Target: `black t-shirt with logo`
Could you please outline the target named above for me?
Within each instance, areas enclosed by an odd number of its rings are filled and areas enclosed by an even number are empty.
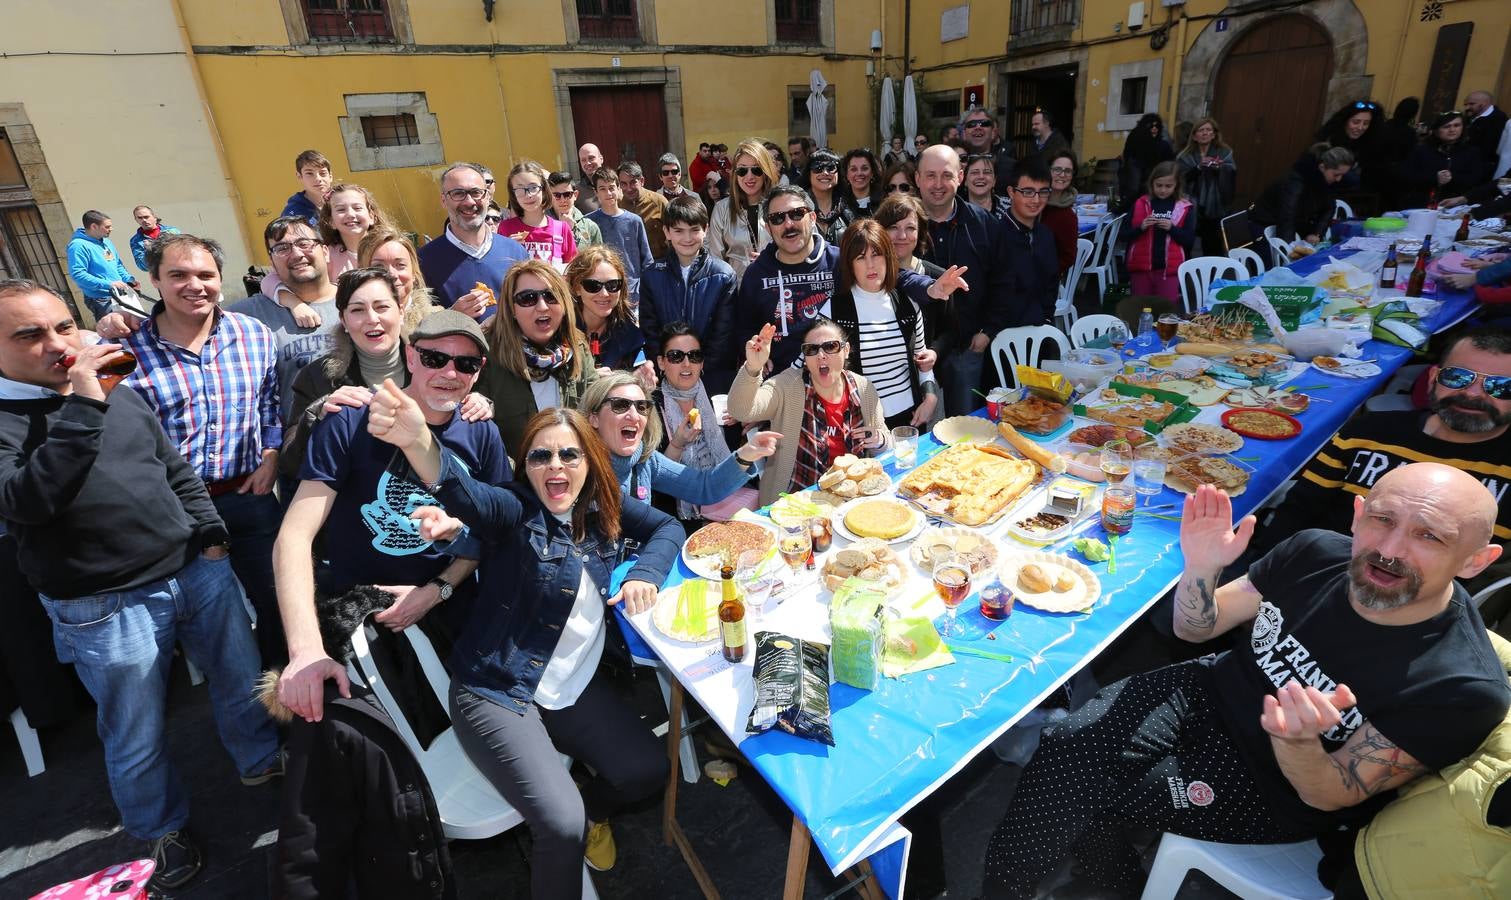
[[[1469,756],[1503,718],[1511,700],[1511,686],[1465,590],[1455,582],[1453,599],[1442,613],[1426,621],[1406,626],[1384,626],[1367,621],[1355,612],[1348,599],[1351,540],[1344,535],[1315,529],[1298,532],[1251,566],[1248,578],[1264,599],[1251,630],[1214,661],[1212,673],[1219,711],[1279,818],[1314,827],[1370,818],[1394,793],[1387,792],[1353,808],[1327,814],[1303,803],[1276,763],[1268,734],[1260,726],[1264,698],[1295,678],[1326,693],[1345,683],[1359,700],[1336,728],[1321,737],[1324,750],[1334,753],[1367,720],[1385,737],[1423,764],[1437,770]]]

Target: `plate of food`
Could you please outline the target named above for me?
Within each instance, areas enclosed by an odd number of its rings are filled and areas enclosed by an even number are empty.
[[[1063,477],[1056,479],[1018,508],[1011,517],[1007,532],[1015,538],[1031,545],[1042,546],[1055,542],[1066,536],[1079,524],[1092,515],[1096,508],[1097,485],[1073,478]],[[1097,464],[1097,474],[1102,474]]]
[[[1051,434],[1063,426],[1071,416],[1070,406],[1026,392],[1021,399],[1001,405],[998,418],[1022,431],[1039,435]]]
[[[1250,471],[1232,462],[1226,457],[1197,455],[1172,460],[1169,464],[1165,481],[1166,485],[1184,493],[1193,493],[1200,484],[1211,484],[1227,492],[1230,497],[1240,495],[1245,489],[1250,477]]]
[[[913,562],[926,572],[931,571],[934,563],[941,554],[953,553],[963,558],[968,564],[974,576],[995,566],[1000,554],[997,545],[989,538],[970,528],[931,526],[923,531],[909,548],[909,555]]]
[[[719,580],[721,566],[725,564],[736,565],[745,552],[753,550],[769,553],[776,547],[776,532],[774,526],[748,521],[731,520],[711,523],[693,533],[682,546],[682,558],[687,567],[704,578]]]
[[[1086,417],[1109,424],[1130,427],[1141,427],[1147,422],[1161,424],[1176,412],[1176,404],[1149,396],[1133,398],[1114,392],[1115,401],[1105,396],[1111,389],[1102,390],[1100,397],[1095,402],[1107,405],[1086,405]]]
[[[660,591],[656,602],[652,609],[652,621],[657,630],[671,640],[688,644],[701,644],[718,639],[720,635],[720,624],[717,611],[721,598],[720,584],[700,578],[692,578]]]
[[[1152,442],[1154,438],[1140,427],[1130,427],[1106,424],[1084,426],[1071,431],[1066,437],[1067,443],[1080,444],[1090,447],[1099,448],[1108,442],[1114,440],[1125,440],[1135,447]]]
[[[1269,386],[1230,389],[1223,397],[1223,403],[1229,407],[1270,409],[1290,414],[1302,412],[1310,406],[1310,396]]]
[[[1181,452],[1201,454],[1226,454],[1235,452],[1243,447],[1243,438],[1228,428],[1198,423],[1182,423],[1164,429],[1158,439],[1161,446]]]
[[[1005,447],[962,442],[945,449],[905,476],[898,484],[898,495],[908,498],[933,514],[947,518],[960,525],[979,526],[996,521],[1038,481],[1041,470],[1040,463],[1012,455]]]
[[[966,440],[984,444],[991,444],[997,436],[996,425],[988,419],[976,416],[954,416],[942,420],[936,424],[932,430],[934,437],[946,445],[952,445]]]
[[[831,467],[819,477],[817,484],[818,489],[843,499],[848,499],[860,496],[874,496],[887,492],[891,486],[891,481],[888,477],[880,460],[855,456],[851,454],[844,454],[836,458]]]
[[[882,540],[874,538],[864,538],[828,555],[821,569],[820,580],[826,590],[835,591],[848,578],[854,577],[873,584],[891,596],[895,595],[907,581],[907,575],[900,554]]]
[[[1100,580],[1085,565],[1066,556],[1044,552],[1023,552],[1004,557],[998,570],[1004,585],[1014,592],[1018,602],[1043,611],[1057,613],[1075,613],[1088,611],[1094,607],[1101,594]]]
[[[1224,413],[1222,419],[1224,426],[1234,432],[1250,437],[1263,440],[1284,440],[1300,434],[1303,427],[1297,419],[1284,413],[1264,408],[1235,408]]]
[[[1373,377],[1382,373],[1380,368],[1374,361],[1359,361],[1336,357],[1326,356],[1319,356],[1312,359],[1312,366],[1318,370],[1324,373],[1341,377],[1359,379]]]
[[[905,501],[888,498],[858,498],[840,505],[831,521],[836,532],[853,541],[873,537],[888,544],[910,540],[918,534],[926,524],[925,517]]]

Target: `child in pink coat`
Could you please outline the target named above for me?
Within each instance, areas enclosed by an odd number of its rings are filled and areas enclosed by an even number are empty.
[[[1135,235],[1128,249],[1126,260],[1133,296],[1160,296],[1180,304],[1180,287],[1177,272],[1195,241],[1195,205],[1182,197],[1176,163],[1168,161],[1156,165],[1151,172],[1148,184],[1148,193],[1138,198],[1133,207],[1130,225]]]

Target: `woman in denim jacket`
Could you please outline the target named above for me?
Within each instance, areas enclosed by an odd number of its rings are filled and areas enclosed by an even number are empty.
[[[483,545],[480,596],[469,627],[451,657],[450,712],[461,746],[474,764],[524,818],[535,838],[531,862],[532,897],[579,898],[582,885],[581,858],[600,871],[614,865],[615,848],[606,817],[617,807],[655,794],[668,776],[665,750],[598,667],[604,643],[607,606],[623,603],[630,614],[649,608],[677,557],[685,533],[673,518],[642,503],[623,499],[605,447],[581,413],[562,407],[539,412],[526,423],[514,482],[502,488],[477,482],[435,442],[415,401],[387,383],[373,398],[368,426],[374,435],[402,449],[411,467],[445,508],[422,507],[414,512],[427,539],[454,539],[467,527]],[[616,595],[607,592],[622,539],[639,541],[641,555]],[[578,788],[559,755],[567,754],[597,773]]]

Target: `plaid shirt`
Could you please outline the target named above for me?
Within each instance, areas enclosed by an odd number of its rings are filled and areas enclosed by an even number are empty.
[[[218,310],[216,322],[198,355],[163,339],[156,326],[160,303],[151,318],[123,343],[138,357],[138,367],[123,383],[136,390],[156,412],[170,441],[207,484],[250,474],[262,461],[262,450],[281,447],[282,433],[274,335],[265,325],[245,315]]]

